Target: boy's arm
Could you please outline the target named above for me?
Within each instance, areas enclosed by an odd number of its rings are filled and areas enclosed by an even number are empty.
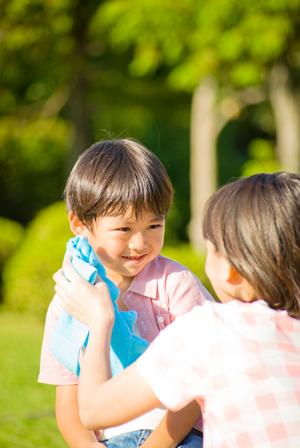
[[[144,443],[140,448],[157,448],[158,446],[161,448],[174,448],[185,438],[199,418],[201,413],[199,405],[194,401],[179,411],[175,412],[168,411],[157,428],[152,432]]]
[[[77,395],[78,385],[70,385],[66,386],[56,386],[56,419],[58,427],[63,438],[70,448],[97,448],[104,447],[104,445],[98,442],[94,432],[87,429],[81,423],[79,415]]]

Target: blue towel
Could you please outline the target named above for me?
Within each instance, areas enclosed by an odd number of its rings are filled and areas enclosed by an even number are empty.
[[[116,302],[119,293],[118,289],[111,280],[107,278],[104,267],[86,239],[80,236],[78,236],[69,240],[67,244],[67,252],[71,257],[72,263],[77,272],[90,283],[94,284],[98,274],[108,287],[114,307],[115,313],[115,321],[112,333],[110,352],[110,358],[112,375],[115,376],[132,363],[144,352],[148,345],[147,341],[135,335],[133,330],[137,315],[135,311],[119,311]],[[86,347],[88,343],[89,331],[88,327],[68,314],[64,309],[54,330],[50,343],[50,350],[59,361],[69,370],[79,377],[80,372],[79,357],[82,347]]]

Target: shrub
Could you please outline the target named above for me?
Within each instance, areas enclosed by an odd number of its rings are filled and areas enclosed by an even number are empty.
[[[3,268],[5,264],[9,258],[14,252],[19,245],[24,235],[24,229],[19,223],[15,222],[3,217],[0,217],[0,278],[1,276],[0,285],[0,296],[1,298],[2,282],[2,274]]]
[[[20,243],[24,235],[24,229],[22,225],[16,222],[0,216],[0,267],[4,267],[3,266],[7,260],[16,249]]]
[[[58,202],[42,210],[31,223],[28,228],[22,243],[19,248],[9,260],[4,269],[3,274],[3,295],[5,305],[11,309],[22,311],[29,311],[40,316],[44,316],[47,306],[53,295],[54,290],[53,285],[52,275],[61,265],[67,241],[71,235],[69,228],[64,202]]]

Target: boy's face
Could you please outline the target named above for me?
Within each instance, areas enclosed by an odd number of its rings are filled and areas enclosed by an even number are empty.
[[[164,240],[165,219],[157,216],[152,212],[145,210],[137,220],[130,209],[125,215],[99,217],[93,224],[92,229],[84,228],[84,234],[88,239],[95,252],[99,257],[106,269],[108,277],[118,285],[124,282],[130,283],[133,277],[143,270],[143,268],[159,254],[162,248]]]

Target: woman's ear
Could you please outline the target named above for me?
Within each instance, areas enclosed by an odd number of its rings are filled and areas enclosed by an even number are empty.
[[[228,265],[227,270],[227,274],[226,281],[232,286],[239,286],[243,283],[244,279],[244,277],[240,274],[238,273],[234,267],[229,264]]]
[[[221,278],[223,282],[229,284],[227,285],[231,287],[235,286],[239,286],[240,284],[243,280],[243,278],[236,270],[227,260],[226,258],[221,255],[219,255],[219,271]]]
[[[72,211],[71,210],[68,214],[68,216],[70,227],[71,230],[74,235],[83,235],[85,231],[86,227],[76,214]]]
[[[256,295],[254,290],[247,280],[239,273],[237,272],[235,268],[228,264],[228,268],[227,277],[226,281],[229,286],[233,292],[234,296],[245,302],[249,302],[255,299]]]

